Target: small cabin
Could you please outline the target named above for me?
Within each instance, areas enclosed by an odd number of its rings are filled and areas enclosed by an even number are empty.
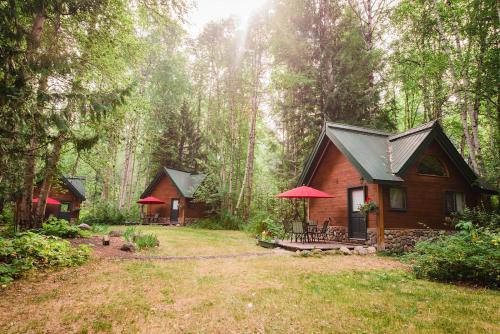
[[[447,222],[449,217],[455,212],[460,212],[466,207],[475,207],[496,191],[481,184],[479,178],[471,169],[446,135],[438,122],[434,121],[398,134],[392,134],[365,128],[335,123],[327,122],[324,127],[315,147],[299,179],[299,184],[310,186],[328,193],[336,197],[329,199],[311,199],[308,216],[310,220],[316,221],[320,224],[329,218],[334,222],[331,230],[335,240],[341,242],[377,245],[379,249],[406,249],[412,247],[417,240],[445,233],[452,233],[453,229]],[[365,216],[358,208],[368,200],[374,201],[378,208]]]
[[[150,217],[156,217],[155,221],[160,224],[185,225],[195,221],[197,219],[206,217],[207,213],[207,208],[204,202],[195,200],[195,194],[202,183],[206,176],[202,174],[194,172],[190,172],[164,167],[162,167],[144,192],[140,196],[141,199],[151,196],[155,197],[163,201],[163,204],[156,204],[146,205],[146,215]]]
[[[79,218],[81,203],[86,200],[85,195],[85,177],[77,176],[63,176],[55,181],[52,185],[48,197],[56,200],[62,203],[57,205],[51,204],[46,205],[45,218],[47,220],[50,216],[54,216],[58,218],[67,220],[73,223],[77,222]],[[34,190],[34,198],[38,198],[40,190],[41,184],[37,184]]]

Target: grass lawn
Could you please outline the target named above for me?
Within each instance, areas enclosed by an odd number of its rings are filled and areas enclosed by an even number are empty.
[[[256,240],[239,231],[228,231],[224,230],[218,231],[199,229],[180,227],[148,226],[134,226],[140,231],[144,233],[152,233],[156,234],[160,242],[160,247],[142,251],[141,254],[149,255],[168,256],[218,255],[245,253],[250,253],[269,252],[269,250],[256,245]],[[124,231],[127,228],[123,226],[110,227],[110,230],[120,230]]]
[[[0,291],[0,333],[94,333],[98,332],[133,333],[394,333],[500,333],[500,293],[496,291],[463,287],[414,279],[397,261],[386,257],[328,256],[320,258],[301,258],[283,255],[257,257],[201,260],[152,261],[95,259],[83,266],[21,280]],[[252,240],[240,232],[194,230],[185,228],[167,229],[145,227],[159,234],[162,245],[158,251],[170,255],[206,255],[227,254],[227,243],[234,254],[257,251]]]

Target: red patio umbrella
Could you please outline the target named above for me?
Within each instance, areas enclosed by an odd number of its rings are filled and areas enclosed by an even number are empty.
[[[49,197],[47,197],[46,202],[46,204],[55,205],[59,205],[62,203],[57,200]],[[33,203],[38,203],[39,199],[38,197],[32,200]]]
[[[301,186],[296,188],[286,191],[277,195],[277,197],[282,198],[303,198],[304,200],[303,204],[304,208],[304,222],[306,219],[306,210],[305,199],[316,198],[334,198],[335,196],[329,194],[313,188],[306,186]]]
[[[143,204],[141,207],[141,216],[144,216],[144,205],[147,204],[164,204],[165,202],[153,196],[149,196],[149,197],[144,198],[137,201],[137,203],[142,204]]]
[[[155,197],[151,196],[150,196],[143,199],[138,200],[137,203],[142,204],[164,204],[165,202]]]

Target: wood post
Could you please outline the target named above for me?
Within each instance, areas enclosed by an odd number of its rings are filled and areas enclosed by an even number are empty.
[[[384,234],[384,224],[385,220],[384,215],[384,205],[383,186],[380,184],[378,184],[378,211],[377,232],[377,247],[379,251],[385,249]]]

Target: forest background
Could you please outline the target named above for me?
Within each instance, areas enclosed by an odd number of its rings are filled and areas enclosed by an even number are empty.
[[[437,119],[475,172],[496,188],[500,188],[500,155],[499,4],[496,0],[418,1],[362,0],[269,0],[243,24],[235,18],[209,22],[195,38],[187,33],[187,18],[196,4],[180,0],[1,0],[0,6],[0,211],[11,210],[14,202],[20,200],[19,224],[26,227],[38,226],[45,209],[45,197],[59,175],[77,175],[86,177],[87,200],[83,211],[113,210],[135,215],[138,211],[135,202],[161,166],[205,173],[208,177],[196,197],[209,203],[216,217],[246,222],[256,217],[283,216],[292,212],[288,202],[275,200],[275,194],[294,185],[325,121],[339,122],[397,132]],[[38,205],[31,202],[34,184],[40,184],[42,191]]]

